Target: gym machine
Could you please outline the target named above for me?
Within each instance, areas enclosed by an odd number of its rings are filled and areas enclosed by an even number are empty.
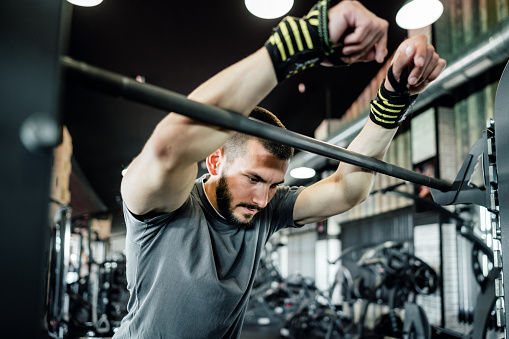
[[[405,323],[418,328],[428,328],[427,335],[423,338],[450,338],[473,339],[485,339],[489,329],[499,330],[504,327],[498,327],[497,320],[493,311],[496,304],[497,298],[495,294],[496,290],[496,282],[500,277],[500,268],[496,267],[492,267],[487,274],[482,272],[480,259],[484,255],[491,265],[487,266],[493,266],[494,260],[494,252],[474,231],[474,226],[472,221],[464,219],[460,213],[451,211],[445,208],[433,201],[422,198],[417,195],[402,191],[396,190],[400,186],[408,183],[404,182],[375,192],[373,193],[378,193],[394,195],[413,200],[418,203],[422,204],[438,212],[443,216],[443,220],[456,224],[456,230],[457,234],[472,244],[472,252],[471,259],[473,276],[479,287],[473,312],[472,314],[459,314],[460,321],[464,322],[468,322],[472,324],[472,330],[468,333],[463,333],[446,328],[429,325],[425,314],[421,309],[419,312],[414,311],[406,315]]]
[[[111,337],[123,318],[127,313],[127,306],[129,295],[127,288],[125,258],[123,257],[106,260],[107,242],[100,239],[98,234],[91,229],[92,219],[88,217],[75,217],[73,220],[70,206],[61,206],[55,213],[51,229],[50,248],[48,267],[45,317],[45,327],[50,338],[78,338],[86,336],[106,336]]]

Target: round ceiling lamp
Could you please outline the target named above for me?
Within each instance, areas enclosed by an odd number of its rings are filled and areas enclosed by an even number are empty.
[[[293,6],[295,0],[245,0],[246,7],[250,13],[260,18],[267,19],[272,19],[276,18],[281,17],[289,12]]]
[[[91,7],[99,5],[104,0],[66,0],[70,3],[74,5],[85,7]]]
[[[294,178],[299,179],[306,179],[311,178],[315,176],[316,172],[313,168],[303,167],[297,167],[299,168],[295,168],[290,171],[290,175]]]
[[[407,0],[398,12],[396,16],[396,21],[399,26],[405,29],[418,29],[432,24],[439,19],[443,12],[443,4],[438,0]]]

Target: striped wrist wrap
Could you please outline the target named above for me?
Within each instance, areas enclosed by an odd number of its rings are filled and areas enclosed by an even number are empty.
[[[390,129],[398,127],[406,117],[409,108],[417,97],[418,95],[410,96],[409,91],[406,85],[406,80],[408,76],[408,71],[402,73],[400,82],[397,82],[394,78],[391,65],[388,72],[388,79],[395,91],[396,92],[388,91],[385,87],[385,78],[378,91],[375,99],[371,101],[370,110],[370,114],[369,114],[371,121],[385,128]]]
[[[331,62],[334,66],[346,65],[341,59],[341,48],[335,48],[329,38],[328,23],[328,11],[330,7],[330,0],[321,0],[316,4],[306,16],[302,18],[298,18],[287,16],[273,30],[272,34],[265,44],[274,66],[278,82],[281,82],[304,70],[318,65],[326,59]]]

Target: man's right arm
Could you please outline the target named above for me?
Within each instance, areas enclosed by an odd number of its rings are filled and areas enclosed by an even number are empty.
[[[172,212],[183,204],[191,191],[197,172],[197,164],[224,144],[233,132],[197,122],[180,114],[170,113],[157,126],[141,152],[130,165],[122,180],[121,191],[124,202],[131,212],[137,215],[142,215],[152,212]],[[262,48],[250,56],[217,74],[199,87],[189,95],[189,99],[203,103],[218,106],[247,116],[255,105],[265,97],[277,84],[272,64],[266,50]]]
[[[121,187],[122,198],[130,211],[137,215],[144,215],[150,212],[172,212],[182,205],[190,193],[197,174],[197,163],[205,158],[223,145],[233,132],[200,123],[179,114],[173,113],[167,116],[159,123],[138,157],[132,162],[124,176]],[[219,73],[200,86],[189,96],[190,100],[220,107],[247,116],[251,111],[278,83],[273,62],[266,48],[262,48],[253,54]],[[330,39],[334,45],[342,44],[343,61],[347,63],[376,60],[380,63],[386,54],[387,22],[375,16],[356,1],[343,1],[329,10],[329,25]],[[352,28],[350,34],[343,35]]]

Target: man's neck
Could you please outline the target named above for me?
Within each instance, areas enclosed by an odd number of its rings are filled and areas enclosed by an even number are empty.
[[[216,186],[213,180],[212,181],[210,177],[207,181],[203,182],[204,191],[207,198],[209,202],[219,216],[224,219],[224,218],[219,212],[218,205],[217,207],[216,190]]]

